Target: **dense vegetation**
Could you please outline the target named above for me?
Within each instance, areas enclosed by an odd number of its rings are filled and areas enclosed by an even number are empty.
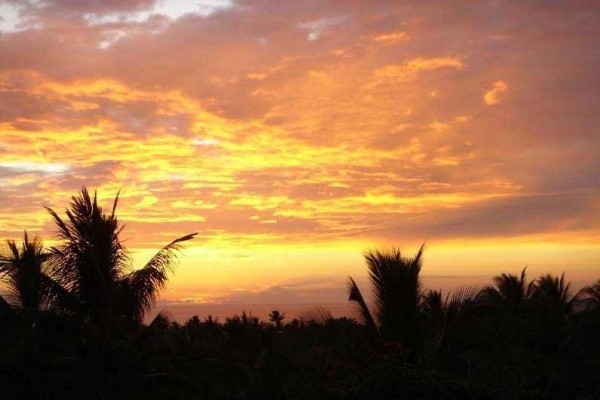
[[[370,306],[352,277],[348,284],[349,300],[356,303],[359,319],[333,318],[326,309],[315,308],[299,319],[286,322],[285,313],[274,309],[267,322],[245,314],[219,321],[194,317],[180,325],[159,314],[148,326],[141,323],[174,266],[180,245],[195,235],[182,236],[164,247],[143,268],[135,270],[119,237],[122,228],[115,214],[117,199],[108,214],[85,189],[71,201],[64,220],[51,210],[62,244],[46,250],[40,240],[25,235],[21,244],[10,241],[0,257],[0,276],[7,294],[0,298],[0,382],[3,398],[196,399],[600,399],[600,280],[573,295],[564,277],[544,276],[529,282],[525,273],[497,275],[490,286],[479,289],[469,287],[447,296],[438,291],[425,291],[420,281],[423,248],[413,257],[404,257],[398,249],[365,253],[375,301]]]

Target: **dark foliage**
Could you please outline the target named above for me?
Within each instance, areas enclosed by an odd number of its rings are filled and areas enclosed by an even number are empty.
[[[0,297],[0,381],[5,399],[423,399],[600,399],[600,280],[572,295],[566,277],[546,275],[528,283],[524,269],[520,275],[502,274],[493,278],[493,284],[484,288],[464,288],[452,294],[423,290],[419,279],[423,248],[412,258],[403,257],[398,249],[365,253],[375,302],[370,307],[353,279],[349,279],[348,298],[357,304],[359,320],[335,317],[324,307],[309,308],[300,318],[284,323],[285,313],[277,309],[270,313],[270,324],[246,313],[227,318],[222,323],[209,316],[202,320],[195,316],[182,325],[161,313],[148,326],[141,323],[145,311],[152,307],[174,264],[177,248],[195,235],[183,236],[164,247],[142,269],[134,270],[119,237],[122,228],[115,215],[116,198],[110,214],[106,214],[86,189],[73,199],[64,221],[51,210],[63,244],[46,252],[39,239],[25,236],[21,247],[11,241],[0,257],[0,275],[7,298]]]

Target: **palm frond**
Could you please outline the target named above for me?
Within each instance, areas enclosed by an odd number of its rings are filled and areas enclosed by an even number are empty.
[[[453,320],[457,320],[470,310],[481,304],[481,301],[483,294],[482,290],[478,287],[474,286],[467,286],[459,289],[453,293],[446,305],[449,314],[450,313]]]
[[[54,222],[57,225],[58,229],[58,234],[59,238],[67,240],[71,240],[72,238],[70,230],[66,224],[58,214],[52,209],[48,207],[44,207],[49,213],[51,215]]]
[[[568,314],[574,304],[574,298],[570,292],[570,283],[565,282],[565,274],[563,273],[560,278],[549,274],[542,276],[535,281],[535,287],[533,297],[538,306],[542,306],[548,308]]]
[[[435,355],[439,354],[442,349],[445,345],[447,337],[455,325],[459,323],[473,309],[482,304],[482,297],[485,292],[474,286],[464,287],[459,289],[450,296],[447,296],[441,307],[438,318],[436,337],[437,337],[433,353]],[[439,292],[439,298],[441,301],[441,292]]]
[[[384,338],[412,343],[417,337],[417,328],[418,310],[422,296],[422,285],[419,277],[422,265],[423,245],[412,259],[403,257],[399,249],[395,248],[387,251],[374,250],[366,252],[365,256],[373,289],[376,312],[375,313],[380,325],[380,332]]]
[[[173,272],[176,260],[178,250],[180,250],[182,243],[195,237],[197,233],[193,233],[179,238],[173,241],[163,248],[154,256],[149,261],[142,269],[133,272],[124,278],[128,287],[126,290],[130,293],[124,295],[130,303],[128,308],[134,318],[140,320],[143,318],[143,314],[151,308],[155,303],[158,291],[163,288],[168,278],[168,274]]]
[[[349,301],[353,301],[357,304],[361,322],[366,325],[367,329],[375,340],[380,340],[381,338],[379,331],[371,313],[358,286],[352,277],[349,277],[348,284],[348,293]]]
[[[327,308],[320,306],[315,306],[315,307],[305,310],[299,318],[302,324],[308,324],[312,323],[321,324],[325,324],[334,319],[333,315]]]
[[[424,313],[429,320],[434,321],[439,321],[443,313],[444,307],[447,301],[447,297],[443,299],[441,290],[430,290],[421,298],[421,308]]]
[[[46,308],[55,310],[61,313],[71,314],[80,312],[82,307],[77,298],[70,292],[49,276],[45,274],[41,274],[41,285],[43,292],[43,301]]]
[[[535,280],[527,283],[526,276],[526,268],[524,268],[519,275],[503,273],[497,276],[493,277],[493,285],[489,286],[484,289],[485,296],[489,304],[512,312],[519,312],[525,309],[532,297],[535,291]]]
[[[583,288],[574,296],[573,301],[577,306],[578,309],[585,312],[589,311],[600,310],[600,278],[593,285],[587,286]]]
[[[120,190],[119,190],[116,195],[114,200],[112,209],[111,213],[111,217],[114,218],[115,216],[116,209],[118,204],[120,194]]]
[[[169,313],[164,311],[160,311],[152,320],[147,326],[148,329],[155,330],[164,330],[168,328],[171,324],[173,319]]]

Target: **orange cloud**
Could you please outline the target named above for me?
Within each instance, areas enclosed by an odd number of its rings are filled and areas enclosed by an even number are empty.
[[[501,3],[491,24],[473,24],[488,19],[487,6],[456,9],[445,4],[431,6],[389,2],[353,2],[323,1],[311,8],[300,2],[236,2],[204,13],[192,5],[174,15],[143,0],[105,4],[53,2],[42,8],[33,3],[23,9],[13,29],[2,32],[0,76],[0,235],[15,239],[25,227],[53,241],[53,228],[43,205],[60,210],[83,184],[98,189],[103,203],[121,190],[120,212],[133,253],[145,254],[182,233],[199,231],[170,294],[175,298],[226,298],[234,287],[268,295],[317,273],[326,286],[348,274],[347,268],[361,270],[360,250],[379,244],[416,245],[425,239],[452,249],[435,255],[431,261],[440,268],[448,254],[456,254],[462,243],[490,248],[490,242],[505,244],[518,240],[522,249],[514,263],[550,263],[540,250],[550,241],[555,250],[577,241],[582,246],[576,260],[589,260],[591,271],[598,271],[598,255],[591,250],[598,242],[598,158],[593,134],[599,128],[595,110],[598,61],[591,56],[595,25],[580,23],[590,17],[587,8],[558,4],[542,9],[532,3]],[[452,258],[447,258],[448,272],[462,270]],[[470,267],[489,262],[480,253]]]
[[[462,68],[463,64],[459,59],[451,57],[444,57],[424,58],[421,57],[417,58],[411,59],[400,65],[394,65],[386,66],[375,71],[374,76],[378,79],[388,79],[394,81],[409,81],[414,80],[419,72],[424,71],[434,71],[441,68],[451,68],[458,69]]]
[[[398,32],[393,32],[381,34],[377,35],[374,39],[374,41],[378,42],[391,43],[395,43],[400,42],[407,41],[411,38],[410,37],[407,32],[400,31],[396,31]]]
[[[485,93],[483,97],[484,101],[487,105],[494,105],[499,103],[503,100],[506,93],[508,89],[508,85],[504,81],[500,80],[494,82],[493,87]]]

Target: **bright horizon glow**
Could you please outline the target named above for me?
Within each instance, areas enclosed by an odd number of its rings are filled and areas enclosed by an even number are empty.
[[[318,5],[294,2],[196,0],[28,1],[17,3],[0,0],[0,239],[19,239],[24,229],[41,236],[48,246],[55,244],[55,230],[44,206],[61,213],[83,185],[95,191],[106,207],[120,190],[119,217],[126,226],[122,236],[138,268],[162,246],[185,233],[199,232],[198,237],[184,247],[176,273],[160,296],[163,302],[199,302],[219,304],[344,302],[346,278],[351,274],[366,286],[365,249],[397,246],[410,256],[426,241],[423,275],[426,287],[453,290],[462,285],[486,285],[494,275],[528,268],[528,278],[565,272],[575,289],[600,278],[600,210],[598,93],[600,60],[594,51],[600,32],[595,11],[584,5],[487,2],[457,8],[448,3],[322,1]]]

